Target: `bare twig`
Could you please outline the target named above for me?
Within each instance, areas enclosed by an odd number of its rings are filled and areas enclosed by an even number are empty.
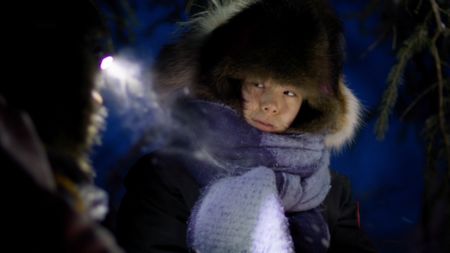
[[[366,49],[366,51],[361,54],[360,58],[362,59],[364,58],[380,44],[387,36],[389,32],[386,29],[370,46]],[[394,26],[393,29],[394,36],[396,35],[396,31]],[[395,48],[395,46],[393,43],[393,48]]]
[[[185,7],[185,12],[189,14],[191,12],[192,6],[195,0],[187,0]]]
[[[422,6],[423,0],[420,0],[417,5],[415,11],[414,11],[416,14],[420,12],[419,11]]]
[[[436,88],[437,84],[435,83],[429,87],[424,91],[416,97],[416,98],[405,110],[400,117],[400,120],[403,120],[404,118],[420,100],[432,90],[435,88]]]
[[[397,45],[397,28],[394,24],[393,29],[393,36],[392,49],[395,49]]]

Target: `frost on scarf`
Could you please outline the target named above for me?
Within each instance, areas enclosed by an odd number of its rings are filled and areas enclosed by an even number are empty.
[[[274,171],[267,168],[259,167],[253,169],[241,176],[225,178],[211,185],[204,196],[197,204],[192,214],[188,235],[194,249],[200,252],[268,252],[278,253],[293,252],[292,240],[289,233],[287,220],[284,215],[284,211],[277,195]]]

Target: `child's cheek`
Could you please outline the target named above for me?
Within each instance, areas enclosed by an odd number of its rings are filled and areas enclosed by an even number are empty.
[[[247,100],[244,99],[243,104],[242,112],[245,118],[248,119],[246,118],[251,118],[252,112],[254,111],[253,107],[255,106],[253,105],[252,104],[252,103]]]
[[[246,93],[245,95],[244,93],[243,100],[244,108],[247,108],[245,109],[250,110],[254,108],[255,107],[254,104],[255,104],[254,101],[255,100],[253,95]]]
[[[252,100],[252,96],[248,90],[246,89],[244,89],[242,93],[242,96],[245,104],[247,104]]]

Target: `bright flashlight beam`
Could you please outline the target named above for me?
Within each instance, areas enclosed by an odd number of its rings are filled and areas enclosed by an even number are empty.
[[[103,70],[105,70],[109,68],[113,65],[114,58],[111,56],[107,56],[109,57],[105,57],[102,61],[100,65],[100,68]]]

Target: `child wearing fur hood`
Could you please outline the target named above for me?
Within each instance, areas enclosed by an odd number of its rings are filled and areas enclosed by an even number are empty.
[[[164,89],[173,91],[189,89],[189,95],[177,96],[171,115],[175,124],[171,126],[172,136],[166,147],[141,158],[130,171],[125,182],[127,191],[120,206],[118,224],[118,239],[127,252],[375,252],[360,228],[357,206],[351,197],[351,190],[347,179],[329,170],[330,151],[342,147],[351,139],[359,118],[359,102],[343,82],[343,34],[340,22],[326,2],[318,0],[242,0],[237,1],[213,1],[208,10],[195,16],[188,24],[186,33],[174,44],[165,49],[158,62],[155,82]]]

